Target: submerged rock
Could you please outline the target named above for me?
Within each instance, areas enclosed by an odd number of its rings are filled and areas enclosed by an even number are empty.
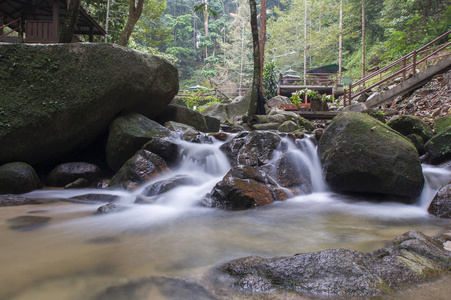
[[[69,200],[77,202],[114,202],[118,200],[120,196],[109,194],[84,194],[86,195],[82,195],[69,198]]]
[[[96,215],[107,214],[120,211],[125,209],[113,203],[109,203],[107,204],[102,206],[98,208],[96,212],[95,213]]]
[[[184,300],[212,300],[216,298],[201,285],[180,279],[165,277],[149,277],[137,280],[133,280],[122,285],[110,287],[96,297],[97,300],[134,299],[146,300],[161,299]]]
[[[154,196],[159,195],[168,191],[172,189],[176,188],[180,186],[193,185],[195,184],[195,180],[191,177],[184,175],[177,175],[175,176],[164,180],[158,181],[152,184],[145,188],[141,194],[141,195],[149,197],[150,196]]]
[[[128,114],[118,117],[111,124],[108,138],[106,146],[106,157],[108,165],[113,171],[118,171],[126,161],[132,157],[146,142],[155,137],[167,137],[171,134],[169,130],[156,122],[149,119],[138,113],[128,113]]]
[[[26,231],[35,230],[39,229],[47,224],[51,219],[50,217],[34,216],[20,216],[10,219],[6,220],[7,224],[9,224],[9,228],[13,230]]]
[[[299,254],[289,257],[262,258],[254,256],[237,259],[219,267],[220,275],[215,279],[225,285],[232,286],[246,292],[263,294],[275,290],[282,290],[295,292],[304,295],[327,296],[336,295],[349,297],[353,296],[366,297],[391,295],[396,290],[406,285],[429,280],[448,271],[451,265],[451,252],[445,250],[442,243],[437,239],[431,238],[419,232],[411,231],[397,237],[390,246],[367,253],[363,253],[348,249],[332,249],[318,252]],[[222,276],[228,274],[229,279]]]
[[[49,174],[47,180],[51,186],[62,187],[69,184],[74,182],[78,179],[83,178],[90,182],[94,181],[99,175],[101,171],[99,167],[93,164],[88,163],[84,162],[71,162],[67,163],[61,164],[54,168]]]
[[[318,149],[326,182],[335,190],[344,192],[370,193],[391,195],[403,197],[405,202],[413,202],[421,193],[424,182],[422,171],[417,151],[411,142],[386,125],[365,114],[353,112],[339,114],[326,129],[319,143]]]
[[[145,150],[139,150],[133,157],[128,160],[111,180],[108,185],[109,188],[122,188],[128,190],[132,190],[136,188],[141,184],[169,171],[169,170],[165,162],[160,156]]]
[[[39,164],[53,165],[67,156],[84,148],[107,131],[112,119],[122,111],[135,111],[151,118],[159,114],[170,102],[177,93],[179,86],[177,69],[163,58],[116,45],[103,43],[73,43],[71,44],[0,44],[0,76],[2,83],[0,87],[0,103],[1,111],[0,122],[5,125],[0,127],[0,164],[15,161],[23,161],[34,165]]]
[[[428,212],[431,214],[441,218],[451,218],[451,182],[447,185],[439,189],[434,198],[430,204],[428,208]]]
[[[26,163],[22,162],[15,162],[6,164],[0,166],[0,194],[19,194],[29,192],[33,190],[43,187],[33,167]],[[2,145],[0,148],[4,146]]]

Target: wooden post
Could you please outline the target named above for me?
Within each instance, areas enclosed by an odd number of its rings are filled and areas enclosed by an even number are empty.
[[[403,81],[407,80],[406,79],[406,69],[405,71],[406,63],[406,59],[404,56],[402,63],[402,68],[404,69],[403,74]]]
[[[93,26],[90,26],[89,29],[89,42],[92,43],[93,41]]]
[[[413,78],[415,78],[416,72],[416,58],[417,52],[415,51],[417,50],[413,51],[413,62],[412,66]]]
[[[348,90],[344,89],[343,102],[343,106],[346,107],[346,95],[347,91]]]
[[[351,99],[352,101],[351,95],[352,85],[353,84],[349,85],[348,96],[349,96],[349,100],[347,101],[349,101],[349,105],[351,105]]]
[[[366,1],[362,0],[362,78],[365,77],[365,2]],[[364,86],[365,88],[365,83]]]
[[[52,17],[53,35],[51,38],[52,42],[58,42],[59,32],[59,0],[53,0],[53,13]]]

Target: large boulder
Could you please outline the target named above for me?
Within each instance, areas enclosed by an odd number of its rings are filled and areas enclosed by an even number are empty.
[[[158,137],[166,137],[170,136],[170,130],[138,113],[128,113],[118,117],[111,124],[106,146],[106,156],[107,162],[110,168],[115,171],[118,171],[126,161],[130,158],[147,142],[153,138]]]
[[[134,190],[140,185],[170,171],[162,158],[155,154],[145,150],[139,150],[133,157],[128,160],[111,180],[107,187],[115,189],[120,188],[128,190]]]
[[[203,115],[210,116],[214,117],[218,119],[222,122],[226,122],[228,120],[245,115],[248,111],[249,106],[251,98],[251,89],[249,89],[243,97],[239,100],[235,102],[231,103],[225,103],[215,104],[208,107],[204,110],[202,112]]]
[[[292,102],[289,98],[284,96],[279,95],[270,99],[266,102],[266,106],[270,109],[280,109],[280,107],[284,104],[292,104]]]
[[[441,131],[437,134],[432,137],[425,145],[425,149],[429,154],[428,161],[433,164],[437,164],[449,160],[451,157],[451,125]]]
[[[112,44],[87,44],[77,43],[73,44],[30,45],[26,44],[0,44],[0,121],[0,164],[15,161],[22,161],[35,164],[54,164],[67,156],[80,150],[106,132],[113,118],[120,112],[126,110],[135,111],[151,118],[155,117],[167,106],[178,91],[178,70],[162,58]]]
[[[335,190],[343,192],[354,192],[384,194],[405,197],[402,201],[413,202],[414,198],[421,194],[424,182],[422,171],[417,151],[410,141],[388,126],[365,114],[353,112],[346,112],[335,117],[324,133],[320,140],[318,149],[326,182]]]
[[[441,218],[451,218],[451,182],[447,185],[439,189],[434,198],[430,204],[428,208],[428,212],[431,214]]]
[[[448,271],[451,265],[451,252],[445,250],[441,241],[427,236],[419,232],[411,231],[396,237],[388,247],[365,253],[348,249],[331,249],[318,252],[297,254],[290,257],[283,257],[265,258],[254,256],[236,259],[219,267],[219,274],[215,274],[208,279],[215,282],[217,291],[222,288],[221,283],[249,293],[258,293],[264,298],[264,294],[275,290],[298,293],[305,297],[310,295],[314,298],[323,296],[360,297],[388,296],[401,288],[434,279]]]
[[[170,105],[164,109],[158,116],[153,119],[161,124],[165,124],[167,122],[172,121],[188,125],[200,131],[205,132],[209,131],[206,121],[203,115],[186,107],[175,105]]]
[[[155,137],[142,146],[142,150],[146,150],[158,155],[164,159],[168,166],[173,166],[178,163],[180,159],[180,155],[181,147],[170,138],[164,138]]]
[[[13,163],[8,163],[0,166],[0,194],[17,194],[29,192],[33,190],[43,187],[33,167],[26,163],[22,162],[15,162]]]
[[[403,115],[388,122],[387,125],[399,132],[403,135],[407,136],[411,134],[415,134],[419,136],[426,142],[432,137],[433,133],[432,128],[426,123],[419,118],[415,116],[409,115]]]
[[[448,127],[451,127],[451,117],[449,114],[448,116],[444,116],[439,118],[436,118],[434,121],[434,133],[440,133],[440,132]]]

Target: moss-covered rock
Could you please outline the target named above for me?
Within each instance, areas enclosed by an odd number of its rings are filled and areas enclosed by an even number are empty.
[[[0,166],[0,194],[17,194],[29,192],[33,190],[43,187],[33,167],[26,163],[20,162],[15,162],[13,163],[8,163]]]
[[[425,152],[424,146],[424,142],[422,137],[416,134],[410,134],[406,136],[409,140],[410,140],[417,150],[419,154],[419,155],[423,155]]]
[[[322,164],[326,182],[335,190],[345,192],[373,193],[409,197],[402,201],[413,202],[415,197],[419,196],[422,190],[424,182],[422,171],[417,151],[411,142],[390,127],[365,114],[353,112],[346,112],[335,117],[325,131],[319,142],[319,153]]]
[[[446,128],[429,140],[425,145],[425,149],[429,154],[428,161],[433,164],[437,164],[445,161],[451,159],[451,126]]]
[[[290,121],[286,121],[280,125],[278,129],[279,132],[290,133],[288,132],[293,132],[300,129],[300,126],[295,123],[296,122]]]
[[[433,132],[430,126],[419,118],[415,116],[409,115],[403,115],[387,123],[388,126],[401,133],[402,135],[407,136],[411,134],[416,134],[422,137],[423,141],[426,142],[433,136]]]
[[[167,122],[171,121],[180,123],[188,125],[202,132],[208,132],[209,130],[204,117],[201,113],[192,110],[186,107],[179,106],[175,105],[170,105],[164,109],[158,116],[153,119],[161,124],[165,124]]]
[[[106,146],[106,156],[107,162],[110,168],[115,171],[118,171],[126,161],[132,157],[145,143],[155,137],[167,137],[171,134],[169,130],[156,122],[149,119],[138,113],[128,113],[118,117],[111,124]]]
[[[435,134],[439,133],[448,127],[451,127],[451,116],[447,115],[449,116],[445,116],[435,119],[434,122],[434,132]]]
[[[0,163],[15,161],[24,161],[30,163],[53,164],[66,156],[83,148],[106,132],[111,121],[118,113],[124,110],[136,111],[151,118],[160,113],[178,92],[178,70],[162,58],[111,44],[78,44],[27,45],[23,44],[0,44],[0,120]]]

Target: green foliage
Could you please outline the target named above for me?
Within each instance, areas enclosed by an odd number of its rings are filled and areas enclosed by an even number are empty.
[[[212,86],[207,83],[203,83],[203,87],[193,90],[187,90],[183,91],[184,98],[182,100],[188,108],[200,111],[200,112],[209,106],[218,103],[222,103],[222,100],[216,98],[214,94],[210,94],[215,90]]]
[[[269,63],[265,64],[263,72],[263,84],[265,95],[267,99],[271,99],[277,95],[278,83],[278,75],[276,71],[276,65],[273,61]]]

